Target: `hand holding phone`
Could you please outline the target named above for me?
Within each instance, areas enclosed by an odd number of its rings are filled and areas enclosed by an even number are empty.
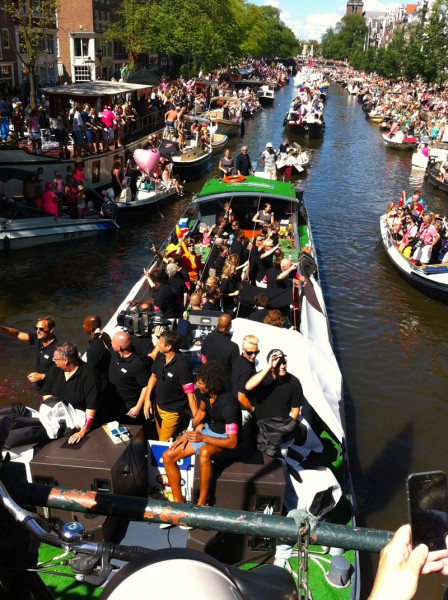
[[[412,544],[414,548],[422,543],[427,545],[430,551],[446,549],[446,537],[448,533],[448,519],[447,512],[448,508],[447,495],[447,477],[443,471],[431,471],[411,474],[407,477],[407,491],[409,518],[412,532]]]

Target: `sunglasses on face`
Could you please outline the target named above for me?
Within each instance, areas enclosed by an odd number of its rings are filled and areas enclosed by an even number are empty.
[[[41,327],[36,326],[35,329],[37,331],[44,332],[49,331],[48,329]]]
[[[245,353],[249,356],[254,356],[258,355],[260,351],[259,350],[255,351],[249,351],[245,350]]]

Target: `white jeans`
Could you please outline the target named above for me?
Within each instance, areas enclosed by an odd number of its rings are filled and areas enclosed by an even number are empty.
[[[430,260],[432,251],[432,247],[431,245],[427,245],[419,248],[415,251],[412,258],[415,260],[422,262],[424,264],[428,264]]]

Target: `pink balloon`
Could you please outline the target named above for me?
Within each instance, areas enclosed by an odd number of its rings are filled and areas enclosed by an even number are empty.
[[[150,149],[146,150],[142,149],[136,149],[133,154],[133,157],[139,169],[147,174],[154,172],[158,165],[160,158],[160,154],[158,149]]]

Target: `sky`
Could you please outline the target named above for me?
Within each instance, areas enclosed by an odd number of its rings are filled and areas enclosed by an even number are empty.
[[[298,38],[302,40],[316,39],[320,41],[321,37],[329,27],[335,26],[345,14],[346,10],[346,1],[342,0],[251,0],[254,4],[261,5],[271,5],[280,9],[283,22],[292,29]],[[403,4],[403,2],[396,2],[389,0],[364,0],[364,10],[369,11],[388,11]]]

